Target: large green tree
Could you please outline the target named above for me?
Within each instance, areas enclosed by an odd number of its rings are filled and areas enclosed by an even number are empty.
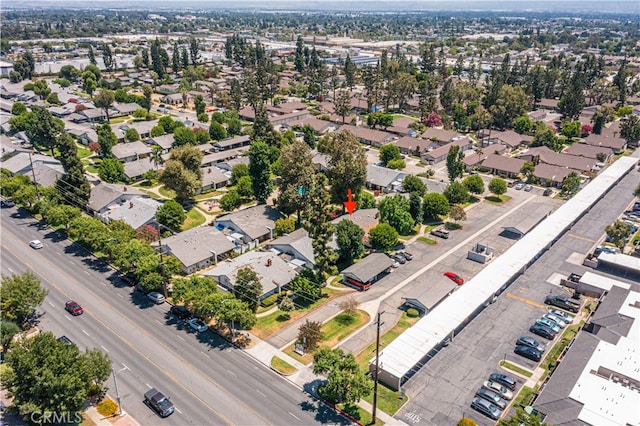
[[[341,205],[347,199],[347,195],[349,188],[353,194],[358,194],[364,187],[366,180],[366,168],[367,164],[365,151],[355,136],[345,130],[333,135],[329,142],[328,149],[330,157],[327,173],[331,187],[331,191],[332,201]]]
[[[6,361],[12,372],[4,385],[8,388],[10,395],[14,397],[13,404],[24,419],[31,422],[35,419],[31,414],[38,413],[55,413],[59,415],[67,412],[76,423],[82,421],[81,413],[89,396],[95,396],[111,372],[111,362],[105,354],[98,350],[93,349],[82,352],[76,346],[57,341],[52,332],[43,332],[30,339],[22,339],[11,348],[7,354]]]
[[[322,397],[333,403],[343,403],[350,404],[358,402],[362,398],[367,396],[371,393],[373,382],[360,367],[353,354],[344,352],[341,348],[331,349],[325,347],[318,350],[314,355],[314,363],[313,372],[316,374],[327,374],[327,381],[319,387],[318,392]]]
[[[336,242],[340,251],[340,257],[349,263],[360,257],[364,254],[364,246],[363,239],[365,231],[352,221],[345,219],[338,223],[336,227]]]
[[[237,272],[235,284],[233,288],[234,294],[236,298],[247,303],[250,308],[255,312],[260,303],[260,297],[263,291],[263,287],[257,274],[254,270],[249,267],[241,269]]]
[[[174,231],[178,232],[183,223],[186,218],[186,214],[183,207],[177,202],[173,200],[164,201],[164,204],[158,208],[156,215],[157,219],[161,224]]]
[[[450,210],[450,205],[448,199],[444,195],[434,192],[426,194],[423,200],[423,206],[424,222],[429,222],[439,220],[439,216],[444,216],[448,214]]]
[[[60,154],[59,159],[65,172],[63,176],[56,181],[56,188],[66,203],[74,205],[80,208],[84,208],[89,200],[91,188],[89,183],[84,173],[84,167],[77,153],[77,147],[75,141],[66,133],[59,138],[58,147]]]
[[[380,223],[369,231],[369,242],[372,247],[377,250],[383,251],[387,251],[393,248],[398,242],[398,232],[390,225],[386,223]]]
[[[56,156],[54,150],[58,145],[61,138],[64,133],[64,122],[57,118],[53,117],[49,111],[43,107],[33,105],[31,109],[35,116],[33,121],[29,123],[26,132],[29,139],[36,149],[44,151],[50,151],[52,156]]]
[[[121,182],[124,178],[124,167],[122,163],[118,160],[114,158],[106,158],[100,163],[99,168],[99,175],[102,180],[109,183]]]
[[[463,204],[469,201],[469,192],[465,186],[462,183],[454,181],[449,184],[446,188],[443,194],[448,200],[450,204]]]
[[[185,145],[185,146],[173,148],[169,159],[165,164],[165,168],[159,173],[159,180],[168,188],[176,191],[176,200],[181,201],[190,199],[202,188],[202,175],[201,162],[203,155],[201,151],[195,146]]]
[[[308,203],[308,195],[313,184],[313,177],[315,170],[312,160],[312,156],[310,148],[305,142],[295,140],[292,144],[283,146],[280,155],[280,172],[281,178],[279,186],[278,207],[281,212],[288,215],[297,212],[305,211]]]
[[[21,323],[44,301],[48,291],[42,288],[40,281],[32,272],[28,271],[22,274],[16,274],[9,276],[2,276],[0,290],[0,305],[2,309],[1,315],[4,319]]]
[[[452,183],[456,178],[462,177],[465,167],[465,166],[462,160],[464,159],[464,153],[459,145],[451,146],[448,152],[446,161],[447,171],[449,179]]]
[[[499,197],[507,192],[507,184],[505,180],[501,178],[497,177],[494,177],[489,183],[488,188],[491,193]]]
[[[522,87],[506,85],[503,85],[500,89],[494,104],[488,108],[493,116],[494,124],[497,128],[505,128],[511,126],[514,119],[524,114],[529,110],[531,103],[526,93]]]
[[[477,194],[481,194],[485,191],[484,182],[479,175],[470,175],[463,180],[462,183],[467,189],[470,193]]]
[[[410,204],[409,199],[397,193],[394,197],[386,197],[381,200],[378,207],[380,214],[380,221],[383,223],[387,223],[393,227],[400,235],[406,235],[410,234],[415,224],[414,220],[410,212]]]
[[[264,142],[260,141],[253,142],[249,150],[249,175],[251,178],[254,196],[259,204],[264,204],[272,192],[273,184],[271,177],[270,168],[271,164],[270,157],[270,150],[268,145]]]
[[[98,94],[94,96],[93,100],[96,107],[104,110],[106,117],[107,124],[110,120],[110,116],[109,112],[114,103],[115,99],[113,91],[105,89],[102,89]]]
[[[105,123],[97,128],[98,142],[100,146],[100,155],[105,158],[110,158],[112,155],[111,151],[113,146],[117,144],[117,137],[110,127],[108,123]]]
[[[288,287],[292,294],[301,299],[310,302],[318,300],[322,295],[321,283],[318,282],[318,278],[314,272],[308,269],[304,269],[295,277],[291,281]]]
[[[330,195],[326,188],[328,183],[326,177],[321,174],[314,175],[314,181],[309,196],[308,212],[305,215],[305,226],[311,239],[315,257],[315,270],[318,277],[318,281],[323,282],[325,274],[333,275],[336,271],[334,264],[337,257],[330,243],[335,230],[331,222],[332,209],[330,199]]]
[[[609,241],[615,245],[622,250],[626,244],[627,241],[632,234],[631,226],[624,222],[619,220],[618,220],[612,224],[605,227],[605,231],[608,237],[609,237]]]

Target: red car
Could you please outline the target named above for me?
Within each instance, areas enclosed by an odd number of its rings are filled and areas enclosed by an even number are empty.
[[[65,309],[74,316],[77,316],[82,314],[83,312],[83,308],[76,302],[72,300],[70,300],[65,303]]]
[[[456,284],[461,285],[464,283],[464,279],[458,275],[453,272],[445,272],[444,275],[456,283]]]

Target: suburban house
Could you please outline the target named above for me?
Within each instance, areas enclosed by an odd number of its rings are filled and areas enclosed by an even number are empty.
[[[528,135],[522,135],[514,131],[510,130],[503,131],[492,131],[488,137],[482,139],[483,146],[488,144],[497,143],[501,144],[507,147],[509,152],[522,146],[527,146],[533,141],[533,137]]]
[[[603,134],[599,135],[592,133],[580,142],[591,146],[595,146],[608,148],[612,149],[614,153],[621,153],[626,147],[626,142],[624,139],[612,136],[609,137]]]
[[[120,143],[113,146],[111,150],[113,157],[123,162],[129,162],[134,161],[150,156],[152,151],[149,146],[139,141],[134,141],[136,142]]]
[[[399,148],[400,152],[404,154],[411,155],[420,156],[428,151],[428,149],[437,144],[432,141],[425,139],[420,138],[416,138],[408,136],[404,136],[393,142]]]
[[[139,109],[143,109],[141,106],[136,103],[114,103],[113,108],[118,113],[115,115],[132,115],[135,111]]]
[[[214,142],[212,144],[213,149],[222,151],[239,148],[250,145],[250,137],[247,135],[236,136],[236,137]]]
[[[56,181],[64,175],[63,167],[59,165],[39,164],[34,166],[32,172],[26,174],[32,182],[33,181],[39,185],[46,188],[54,185]]]
[[[146,198],[138,197],[130,200],[122,204],[117,204],[108,209],[105,214],[99,216],[100,220],[106,223],[116,220],[122,220],[136,230],[143,226],[154,222],[157,211],[163,203],[151,198]]]
[[[390,272],[393,262],[390,257],[383,253],[373,253],[356,263],[343,270],[343,278],[342,282],[360,289],[364,290],[368,289],[371,285]]]
[[[490,153],[480,166],[481,170],[488,171],[495,175],[508,176],[506,177],[514,178],[518,176],[522,167],[526,161],[522,159],[501,156]]]
[[[422,133],[422,138],[431,140],[440,144],[446,144],[451,142],[462,137],[459,133],[454,132],[434,127],[431,127]]]
[[[563,151],[564,153],[576,156],[584,157],[592,159],[596,159],[599,162],[607,163],[611,158],[613,156],[613,152],[611,148],[600,146],[589,145],[582,143],[575,143]],[[601,160],[598,160],[598,156],[605,157]]]
[[[491,144],[472,154],[468,155],[462,160],[465,165],[466,172],[468,172],[479,166],[488,156],[490,154],[502,155],[507,151],[507,147],[501,144]]]
[[[383,192],[391,192],[401,185],[402,180],[410,174],[401,171],[374,165],[367,165],[366,170],[367,170],[366,187],[372,190],[379,190]]]
[[[248,268],[252,269],[257,274],[262,286],[261,300],[273,294],[281,292],[297,274],[296,268],[292,265],[279,257],[278,254],[272,251],[250,251],[237,257],[218,264],[218,266],[204,273],[204,275],[211,277],[221,286],[229,291],[233,292],[235,285],[238,272],[243,269]]]
[[[275,221],[281,217],[281,214],[275,209],[270,206],[263,204],[240,210],[236,212],[225,214],[217,217],[212,224],[220,230],[229,230],[234,238],[250,246],[247,248],[255,248],[259,243],[273,238],[273,234],[275,227]],[[233,234],[239,234],[234,236]]]
[[[33,154],[29,151],[21,151],[16,153],[12,156],[2,161],[1,167],[9,171],[13,176],[17,175],[31,173],[32,167],[35,168],[41,165],[47,165],[56,168],[60,171],[63,171],[60,161],[50,156],[42,154]]]
[[[310,112],[306,110],[301,111],[296,111],[285,114],[271,116],[269,119],[270,123],[275,127],[282,126],[286,126],[294,122],[305,119],[310,117]]]
[[[432,165],[445,161],[450,150],[454,146],[459,146],[463,152],[473,148],[473,141],[467,137],[463,137],[452,142],[438,147],[426,152],[422,154],[421,158],[423,163],[430,164]]]
[[[303,119],[298,120],[288,123],[288,126],[293,128],[297,127],[301,128],[307,125],[311,126],[316,134],[322,134],[327,132],[331,132],[336,130],[338,126],[336,124],[329,121],[323,120],[313,117],[308,117]]]
[[[575,156],[556,152],[545,146],[530,148],[515,157],[530,162],[534,162],[537,158],[538,164],[542,163],[572,169],[581,172],[588,172],[593,169],[597,161],[591,158]]]
[[[90,108],[80,111],[79,114],[85,116],[88,121],[93,122],[100,122],[106,120],[106,114],[103,108]]]
[[[365,234],[368,234],[369,230],[374,227],[378,225],[379,221],[379,213],[377,208],[373,208],[369,209],[362,209],[356,210],[351,214],[343,214],[330,222],[335,226],[339,223],[344,220],[349,220],[364,230]]]
[[[147,144],[153,145],[162,149],[162,153],[164,154],[168,153],[173,146],[175,142],[174,134],[171,133],[151,138],[146,141]]]
[[[212,189],[217,189],[223,187],[227,185],[230,178],[220,169],[212,166],[202,169],[202,177],[203,175],[201,192],[205,192]]]
[[[98,217],[102,214],[107,213],[108,209],[113,206],[124,204],[136,198],[149,196],[147,194],[133,187],[129,187],[125,185],[120,185],[104,183],[100,183],[92,188],[88,204],[87,205],[89,211],[93,213],[94,216]]]
[[[190,274],[196,271],[217,263],[228,256],[236,247],[234,243],[228,239],[225,235],[214,227],[206,226],[199,226],[183,232],[181,232],[170,237],[162,239],[162,251],[175,257],[180,261],[183,273]]]
[[[560,187],[563,181],[571,172],[575,172],[579,174],[579,172],[575,170],[554,165],[539,163],[535,168],[533,175],[539,179],[540,184],[548,186]]]
[[[123,163],[124,169],[124,173],[127,178],[133,181],[141,180],[143,174],[151,170],[155,170],[156,168],[153,162],[148,158],[144,158],[142,159]],[[160,171],[163,167],[163,165],[159,165],[158,168]]]
[[[157,125],[158,125],[159,120],[152,120],[150,121],[136,121],[118,126],[121,131],[126,133],[128,129],[132,128],[136,130],[142,140],[149,138],[150,136],[151,129]]]
[[[204,155],[201,161],[201,165],[204,169],[204,167],[209,167],[218,165],[218,164],[237,157],[241,155],[246,149],[235,149],[233,150],[226,150],[212,153]]]
[[[312,240],[309,236],[307,231],[303,228],[300,228],[290,233],[282,236],[275,239],[266,245],[266,248],[275,252],[278,254],[283,253],[290,255],[292,258],[289,262],[299,267],[303,267],[311,269],[315,266],[315,256],[312,245]]]
[[[390,142],[394,139],[394,135],[390,133],[386,132],[362,127],[358,127],[350,125],[344,125],[339,128],[340,131],[346,130],[358,138],[361,143],[378,147]]]
[[[316,151],[316,152],[313,153],[312,162],[316,169],[316,172],[326,172],[328,168],[328,165],[330,160],[330,156],[326,154],[322,153]]]

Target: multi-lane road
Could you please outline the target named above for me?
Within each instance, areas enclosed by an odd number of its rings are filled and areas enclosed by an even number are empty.
[[[40,329],[67,336],[81,348],[98,348],[108,354],[116,371],[122,406],[141,424],[212,425],[232,424],[243,425],[307,425],[317,423],[349,423],[346,419],[312,398],[283,378],[210,332],[197,335],[168,312],[169,305],[155,305],[123,283],[112,269],[89,254],[76,244],[64,239],[16,207],[1,209],[1,274],[8,275],[31,270],[38,276],[49,293],[40,309],[45,312],[39,325]],[[177,411],[169,418],[162,420],[142,402],[144,392],[151,386],[171,397]],[[74,299],[83,306],[85,314],[74,318],[64,310],[64,301]],[[28,241],[39,238],[45,244],[42,250],[29,248]],[[107,382],[110,396],[117,397],[112,375]]]

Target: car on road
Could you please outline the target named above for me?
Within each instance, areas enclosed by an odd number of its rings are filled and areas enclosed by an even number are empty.
[[[525,185],[524,187],[524,191],[529,192],[534,188],[530,185]]]
[[[174,412],[175,408],[172,402],[163,394],[154,388],[150,388],[144,395],[144,399],[145,403],[153,409],[162,417],[167,417]]]
[[[208,327],[201,319],[197,318],[193,318],[188,321],[189,326],[194,330],[200,333],[207,331]]]
[[[551,329],[550,328],[543,325],[542,325],[535,324],[530,327],[529,331],[537,335],[545,338],[549,340],[553,340],[556,336],[556,333]]]
[[[398,254],[402,256],[408,261],[409,261],[413,260],[413,256],[412,254],[405,251],[400,251],[396,254]]]
[[[545,189],[544,193],[543,191],[543,196],[551,196],[553,194],[553,190],[549,189]]]
[[[483,388],[479,388],[476,392],[475,396],[482,398],[494,404],[503,410],[507,407],[507,402],[499,395],[493,391]]]
[[[516,345],[514,349],[514,353],[515,353],[531,360],[538,362],[542,357],[542,353],[536,349],[529,346],[520,345]]]
[[[549,313],[557,316],[561,318],[566,322],[565,323],[569,324],[573,321],[573,317],[565,312],[561,310],[557,309],[552,309],[548,311],[550,312]]]
[[[165,297],[161,294],[157,292],[151,292],[147,294],[147,297],[156,304],[163,304],[165,301]]]
[[[513,392],[503,385],[494,381],[488,380],[483,383],[483,388],[490,390],[495,392],[503,398],[510,401],[513,397]]]
[[[72,300],[68,300],[65,304],[65,310],[66,310],[74,316],[77,316],[83,314],[83,309],[77,302]]]
[[[514,377],[507,374],[501,373],[493,373],[489,376],[489,380],[495,382],[499,383],[505,386],[511,390],[515,390],[517,383]]]
[[[516,190],[522,190],[525,186],[525,184],[521,182],[520,182],[516,184],[515,187]]]
[[[42,249],[43,247],[43,243],[39,240],[33,240],[29,242],[29,246],[34,249]]]
[[[556,324],[561,328],[565,328],[567,324],[563,319],[553,314],[549,313],[544,316],[544,317],[552,321]]]
[[[460,285],[464,284],[464,279],[458,275],[453,272],[445,272],[443,275],[447,277],[453,281],[457,284]]]
[[[525,336],[520,336],[516,341],[516,345],[528,346],[533,348],[543,353],[546,349],[546,345],[531,337]]]
[[[577,313],[580,308],[580,304],[566,298],[566,297],[551,294],[546,296],[544,303],[550,305],[564,309],[569,311],[573,313]]]
[[[471,404],[471,408],[477,411],[494,420],[499,420],[503,412],[494,404],[490,402],[483,398],[475,397]]]
[[[543,318],[537,318],[535,324],[545,326],[551,329],[556,334],[560,332],[561,328],[553,321],[547,318],[541,317]]]
[[[170,312],[174,315],[181,319],[186,319],[190,317],[191,315],[189,311],[185,306],[181,305],[175,305],[171,307]]]
[[[430,234],[440,237],[444,239],[448,239],[450,234],[449,230],[448,230],[444,228],[435,228],[430,231]]]

